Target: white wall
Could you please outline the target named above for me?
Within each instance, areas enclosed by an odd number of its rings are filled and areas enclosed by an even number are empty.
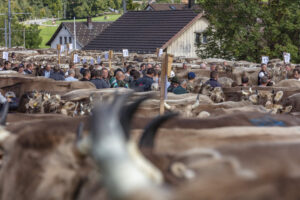
[[[57,34],[56,38],[52,41],[51,46],[51,48],[55,49],[57,48],[57,44],[60,44],[60,37],[62,37],[63,39],[63,45],[65,45],[66,46],[64,42],[66,41],[64,41],[64,37],[67,37],[69,43],[69,37],[72,37],[73,48],[74,46],[74,39],[73,37],[65,27],[63,26],[59,33]],[[82,48],[77,41],[77,45],[76,47],[79,51]]]
[[[196,53],[195,38],[196,37],[195,33],[199,33],[205,31],[209,25],[209,24],[208,20],[202,17],[187,30],[176,40],[171,43],[168,47],[167,49],[167,53],[171,54],[177,57],[180,56],[184,57],[193,58],[197,57]]]

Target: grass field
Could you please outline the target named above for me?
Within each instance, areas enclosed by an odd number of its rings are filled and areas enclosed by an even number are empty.
[[[42,43],[40,46],[40,48],[49,48],[49,46],[46,46],[46,44],[50,39],[62,21],[63,22],[73,22],[73,20],[60,20],[56,21],[56,26],[46,26],[47,25],[52,25],[52,21],[49,21],[45,23],[45,26],[41,26],[39,26],[40,31],[41,29],[40,36],[43,38]],[[102,16],[93,18],[92,21],[97,22],[114,21],[118,19],[121,15],[109,15],[105,16]],[[86,19],[78,19],[76,21],[78,22],[82,21],[86,21]]]

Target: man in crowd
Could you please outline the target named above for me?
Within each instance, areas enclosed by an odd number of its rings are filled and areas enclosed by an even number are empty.
[[[183,94],[185,94],[189,92],[186,90],[187,86],[187,81],[185,80],[183,80],[178,87],[176,87],[173,91],[173,93],[178,95]]]
[[[298,69],[294,69],[293,72],[293,79],[298,80],[300,81],[299,69],[298,71]]]
[[[218,72],[216,71],[211,71],[210,75],[210,79],[205,83],[208,84],[212,87],[214,88],[217,87],[222,87],[220,83],[218,81]]]
[[[45,78],[50,78],[51,71],[52,73],[51,66],[48,64],[47,64],[42,71],[42,76],[47,77]]]
[[[85,63],[81,69],[80,68],[80,72],[83,76],[84,75],[84,71],[89,69],[89,66],[86,64]]]
[[[20,64],[18,68],[18,73],[22,74],[26,74],[24,70],[25,70],[24,65],[22,64]]]
[[[85,69],[83,72],[83,78],[79,81],[90,81],[91,75],[91,73],[89,69]]]
[[[177,88],[178,87],[180,83],[177,77],[175,76],[171,78],[171,83],[167,90],[169,91],[167,92],[173,92],[175,88]]]
[[[189,72],[188,75],[188,80],[186,90],[189,92],[193,92],[194,88],[194,84],[195,78],[196,76],[194,72]]]
[[[101,76],[102,80],[106,82],[106,83],[110,88],[110,85],[109,78],[110,80],[109,75],[109,70],[107,68],[103,67],[101,71]]]
[[[266,64],[261,64],[261,70],[258,75],[258,85],[259,85],[263,84],[261,83],[261,79],[264,77],[268,77],[267,66]]]
[[[153,78],[155,74],[155,70],[152,68],[148,68],[146,72],[146,75],[143,77],[137,80],[137,83],[136,83],[138,87],[143,88],[143,91],[151,91],[151,85],[152,85],[154,81],[153,82]]]
[[[91,82],[95,85],[97,89],[108,88],[109,88],[109,86],[106,81],[104,81],[101,77],[101,72],[100,70],[96,70],[91,73],[93,74],[92,77]]]
[[[116,72],[115,80],[112,85],[113,88],[123,87],[125,88],[129,88],[128,84],[124,81],[125,77],[124,72],[121,70],[120,70]]]
[[[50,77],[48,77],[57,81],[64,81],[65,79],[63,75],[61,73],[60,68],[57,64],[54,68],[52,73],[50,73]]]
[[[241,86],[245,87],[249,86],[249,78],[247,76],[243,75],[241,78],[242,85]]]
[[[145,69],[146,71],[146,64],[144,63],[143,62],[140,66],[140,70],[141,76],[144,76],[146,73]]]
[[[68,72],[68,77],[64,79],[66,80],[64,81],[72,82],[77,81],[79,80],[75,78],[75,70],[74,69],[70,69]]]
[[[27,74],[32,74],[33,72],[33,64],[30,63],[26,65],[26,69],[23,71]]]
[[[7,61],[5,61],[4,65],[3,70],[11,70],[11,62]]]
[[[262,83],[258,86],[262,87],[266,87],[267,86],[269,81],[267,76],[263,76],[260,80],[260,83]]]

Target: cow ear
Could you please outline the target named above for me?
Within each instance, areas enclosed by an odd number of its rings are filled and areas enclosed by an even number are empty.
[[[121,111],[120,118],[120,122],[123,128],[125,136],[127,140],[130,138],[129,132],[130,132],[131,123],[134,115],[138,109],[141,103],[142,103],[149,98],[150,98],[151,95],[145,95],[134,102],[128,105],[123,107]]]
[[[0,113],[0,125],[5,126],[8,112],[9,110],[9,103],[7,102],[5,102],[2,106]]]
[[[172,118],[178,115],[178,113],[174,113],[170,112],[163,115],[158,116],[151,121],[146,127],[143,133],[139,142],[139,145],[140,149],[153,149],[155,137],[158,129],[163,123]]]

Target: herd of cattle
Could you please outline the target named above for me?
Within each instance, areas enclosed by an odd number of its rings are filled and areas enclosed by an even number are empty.
[[[178,77],[184,78],[190,70],[197,74],[194,93],[180,95],[168,94],[165,104],[166,114],[159,116],[159,92],[135,93],[128,89],[110,89],[96,90],[94,85],[87,82],[61,82],[39,77],[29,76],[12,73],[0,73],[0,90],[4,93],[12,90],[20,100],[18,111],[7,114],[7,105],[2,106],[0,117],[0,141],[1,151],[0,174],[0,199],[64,200],[135,199],[170,199],[175,200],[192,199],[222,199],[226,200],[241,199],[246,200],[261,199],[300,199],[300,155],[300,81],[292,80],[284,80],[287,74],[284,70],[276,68],[276,62],[270,70],[276,83],[273,87],[244,86],[231,87],[232,82],[239,82],[242,75],[246,73],[253,85],[257,82],[258,69],[254,63],[238,62],[228,62],[229,68],[220,68],[220,81],[224,87],[220,90],[212,90],[201,85],[209,75],[209,69],[199,69],[197,60],[176,58],[173,68]],[[130,58],[134,63],[138,57],[142,62],[151,61],[155,57],[137,56]],[[189,69],[182,69],[182,62],[188,63]],[[43,57],[37,54],[29,57],[31,59]],[[221,64],[224,61],[212,60]]]

